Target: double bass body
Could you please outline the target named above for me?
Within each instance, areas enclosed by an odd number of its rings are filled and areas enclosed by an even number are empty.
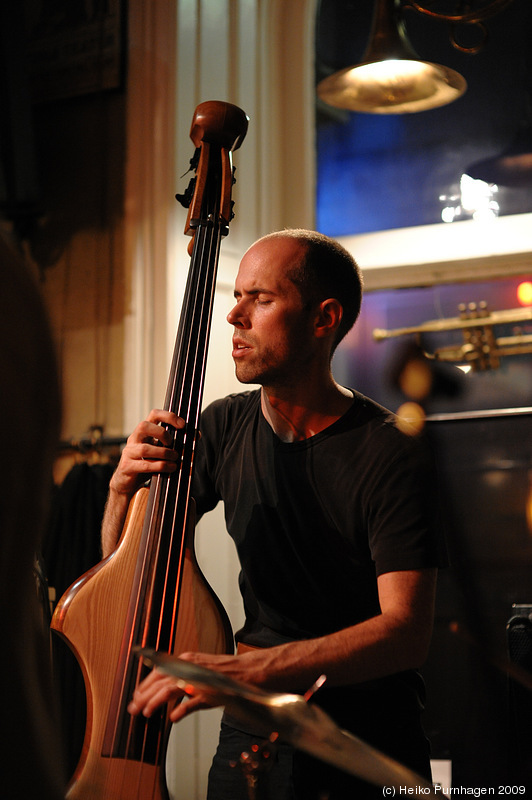
[[[135,495],[120,543],[112,555],[92,569],[68,590],[57,605],[52,627],[69,641],[83,671],[87,695],[87,725],[82,755],[68,794],[69,800],[109,800],[116,798],[167,798],[164,764],[166,726],[159,726],[155,745],[149,741],[149,727],[141,720],[143,746],[138,754],[131,753],[133,742],[127,743],[123,752],[112,752],[113,746],[129,736],[139,739],[139,733],[131,729],[126,709],[128,698],[125,685],[120,709],[110,720],[109,710],[115,706],[116,673],[125,644],[122,640],[129,614],[129,596],[116,588],[132,586],[140,552],[143,522],[148,498],[148,489],[143,488]],[[193,521],[190,517],[174,651],[195,650],[206,652],[226,652],[231,648],[228,623],[217,599],[203,579],[194,555],[192,537]],[[113,735],[108,745],[109,725]],[[138,723],[133,719],[130,724],[135,727]]]

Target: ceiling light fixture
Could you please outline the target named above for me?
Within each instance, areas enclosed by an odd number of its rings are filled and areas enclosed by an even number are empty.
[[[401,13],[401,0],[376,0],[372,26],[369,42],[360,64],[343,69],[320,81],[317,88],[318,97],[330,106],[369,113],[390,114],[413,113],[438,107],[454,101],[464,93],[467,87],[465,79],[457,72],[445,66],[421,60],[408,39]],[[484,8],[471,11],[474,1],[467,4],[467,11],[451,15],[435,12],[412,0],[406,0],[407,7],[436,19],[448,22],[451,26],[451,41],[458,50],[471,53],[478,52],[483,43],[474,47],[464,47],[458,44],[454,35],[454,29],[460,23],[478,26],[485,34],[484,21],[514,0],[483,0]]]

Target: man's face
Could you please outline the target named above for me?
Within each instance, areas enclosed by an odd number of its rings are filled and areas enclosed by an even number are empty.
[[[285,386],[296,380],[312,356],[312,313],[304,306],[299,290],[285,274],[301,260],[305,250],[296,240],[278,237],[260,241],[251,247],[243,257],[235,284],[235,293],[236,304],[226,318],[234,328],[232,354],[238,380],[243,383],[256,383],[266,387]]]

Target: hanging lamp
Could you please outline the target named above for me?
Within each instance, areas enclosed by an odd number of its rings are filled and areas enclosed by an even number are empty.
[[[452,102],[460,97],[467,88],[466,80],[457,72],[445,66],[421,60],[409,42],[400,12],[400,0],[376,0],[371,32],[369,42],[360,64],[346,68],[322,80],[317,87],[318,97],[329,105],[353,111],[383,114],[413,113],[438,107]]]

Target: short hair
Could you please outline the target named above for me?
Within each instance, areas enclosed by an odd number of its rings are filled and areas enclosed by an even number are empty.
[[[269,234],[262,238],[291,238],[297,240],[305,249],[303,260],[289,269],[287,276],[297,287],[304,301],[314,303],[329,298],[335,298],[341,304],[343,311],[342,318],[333,345],[333,351],[358,319],[362,300],[363,286],[362,274],[357,263],[351,254],[337,241],[323,234],[314,231],[302,229],[287,229]]]

